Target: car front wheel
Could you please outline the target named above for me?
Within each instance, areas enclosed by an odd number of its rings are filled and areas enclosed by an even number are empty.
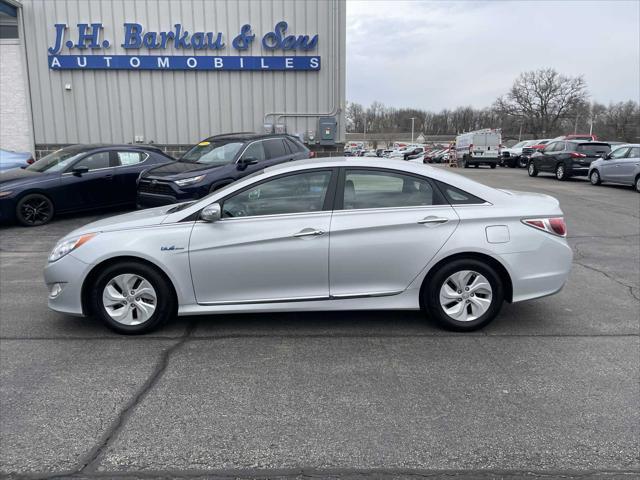
[[[122,334],[138,334],[147,333],[157,328],[177,313],[177,304],[174,293],[167,279],[151,266],[142,263],[126,261],[114,264],[103,270],[97,277],[91,290],[91,300],[92,312],[110,328],[115,331]]]
[[[597,170],[593,170],[590,175],[589,178],[592,185],[600,185],[601,183],[601,179],[598,171]]]
[[[437,322],[445,328],[458,331],[472,331],[483,327],[492,321],[500,311],[504,298],[504,289],[500,277],[492,267],[481,261],[473,259],[459,259],[445,265],[437,270],[430,280],[423,293],[423,303]]]
[[[635,180],[635,185],[636,191],[640,193],[640,176],[637,176]]]
[[[53,218],[54,210],[54,206],[51,200],[43,194],[36,193],[26,195],[19,200],[16,206],[16,217],[19,223],[25,226],[37,226],[46,224]]]

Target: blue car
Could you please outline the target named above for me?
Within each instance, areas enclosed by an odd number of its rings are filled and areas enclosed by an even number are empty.
[[[25,167],[35,162],[34,161],[32,154],[28,152],[18,152],[0,149],[0,171],[8,170],[9,169]]]
[[[92,210],[106,207],[127,206],[135,207],[136,199],[136,183],[140,173],[149,168],[175,161],[156,147],[136,145],[75,145],[58,150],[27,167],[0,172],[0,221],[5,222],[16,221],[25,226],[33,226],[42,225],[50,221],[56,214]]]
[[[206,139],[187,151],[181,159],[169,165],[148,169],[140,176],[138,188],[138,207],[151,207],[198,199],[235,181],[255,172],[276,164],[313,157],[313,153],[301,143],[298,138],[284,134],[273,134],[263,135],[247,133],[217,135]]]

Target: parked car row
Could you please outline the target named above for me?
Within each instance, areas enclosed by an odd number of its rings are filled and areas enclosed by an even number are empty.
[[[0,222],[16,221],[24,226],[36,226],[46,224],[57,214],[85,211],[111,207],[148,207],[199,199],[241,178],[270,166],[280,163],[312,157],[312,153],[296,138],[288,135],[261,135],[244,133],[215,136],[202,141],[177,160],[164,153],[161,149],[148,145],[75,145],[58,150],[29,165],[0,172]]]
[[[592,185],[599,185],[603,182],[608,182],[634,186],[640,193],[640,144],[632,144],[612,145],[607,142],[596,141],[566,140],[553,140],[527,158],[528,175],[534,177],[541,173],[549,173],[554,175],[556,179],[562,181],[575,176],[588,176]]]

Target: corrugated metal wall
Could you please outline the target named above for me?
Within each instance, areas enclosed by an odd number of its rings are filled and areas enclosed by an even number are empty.
[[[191,144],[212,134],[234,131],[262,131],[263,115],[270,112],[304,113],[329,112],[337,105],[343,110],[345,98],[345,52],[346,6],[343,0],[23,0],[27,54],[36,144],[115,142],[132,142],[137,134],[158,144]],[[190,32],[201,31],[224,32],[226,46],[219,55],[239,55],[230,45],[243,24],[250,23],[256,36],[251,48],[240,55],[282,55],[263,50],[260,39],[281,20],[289,22],[289,33],[319,35],[318,49],[300,55],[320,55],[321,71],[282,71],[278,72],[250,71],[53,71],[48,68],[47,50],[55,41],[55,23],[66,23],[77,37],[76,23],[102,22],[104,26],[103,37],[110,39],[112,45],[105,54],[141,54],[194,55],[193,50],[175,50],[171,47],[161,53],[150,52],[145,49],[133,53],[122,48],[125,21],[141,23],[147,31],[170,31],[177,22]],[[317,118],[283,118],[289,133],[317,130]],[[342,112],[339,117],[339,141],[344,140],[344,122]],[[71,84],[71,91],[65,90],[65,84]]]

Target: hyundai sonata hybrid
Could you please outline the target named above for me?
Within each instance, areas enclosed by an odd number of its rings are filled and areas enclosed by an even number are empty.
[[[264,169],[196,201],[138,211],[91,223],[63,237],[52,250],[44,273],[51,309],[68,314],[96,316],[120,334],[146,333],[174,316],[239,312],[385,309],[423,310],[447,329],[467,331],[483,327],[498,315],[503,302],[518,302],[554,294],[565,285],[572,261],[563,214],[556,199],[546,195],[494,189],[445,170],[410,162],[365,158],[339,158],[291,162]]]

